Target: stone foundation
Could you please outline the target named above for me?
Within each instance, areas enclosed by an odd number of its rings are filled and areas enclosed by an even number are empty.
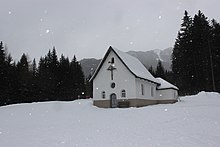
[[[118,102],[118,106],[119,108],[136,107],[141,107],[150,105],[161,104],[171,104],[177,102],[177,100],[175,99],[159,100],[142,99],[118,99],[117,102]],[[110,100],[95,100],[93,101],[93,105],[94,105],[101,108],[110,108]]]

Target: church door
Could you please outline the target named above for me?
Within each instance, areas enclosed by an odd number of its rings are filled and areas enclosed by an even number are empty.
[[[115,93],[112,93],[110,96],[110,107],[112,108],[116,108],[117,106],[117,97]]]

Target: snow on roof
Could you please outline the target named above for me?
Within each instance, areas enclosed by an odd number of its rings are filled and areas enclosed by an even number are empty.
[[[161,89],[174,89],[178,90],[178,88],[170,83],[161,78],[156,78],[161,85],[156,88],[160,90]]]
[[[134,76],[138,78],[146,80],[150,82],[157,83],[155,84],[160,84],[157,79],[152,76],[151,74],[141,62],[136,58],[128,54],[110,46],[107,52],[102,60],[98,66],[95,72],[91,78],[90,81],[91,81],[95,78],[99,71],[106,59],[110,52],[113,51],[118,57],[121,61]]]
[[[152,82],[157,83],[159,84],[158,80],[155,79],[142,63],[136,58],[130,55],[115,48],[112,48],[122,61],[132,73],[136,76],[140,78],[142,78],[146,80],[148,80]]]

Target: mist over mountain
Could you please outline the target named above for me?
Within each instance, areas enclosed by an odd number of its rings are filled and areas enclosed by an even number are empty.
[[[166,70],[171,70],[171,59],[172,49],[171,47],[162,50],[158,49],[147,51],[132,51],[126,52],[129,54],[139,59],[142,63],[144,65],[148,68],[151,66],[155,69],[159,60],[161,60],[163,65]],[[82,67],[82,69],[84,73],[85,77],[87,77],[90,75],[92,75],[95,71],[101,60],[101,59],[90,58],[86,58],[79,61]]]

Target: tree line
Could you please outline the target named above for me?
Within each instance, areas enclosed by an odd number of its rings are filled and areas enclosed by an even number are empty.
[[[29,62],[26,54],[23,54],[18,62],[14,62],[10,54],[7,54],[4,46],[2,42],[0,44],[0,105],[4,105],[16,103],[32,102],[45,101],[52,101],[56,100],[67,101],[76,99],[81,98],[85,98],[86,94],[86,87],[84,77],[81,66],[75,57],[70,61],[68,57],[61,55],[60,59],[58,59],[55,47],[51,50],[45,56],[40,58],[38,65],[38,67],[35,58],[32,63]]]
[[[220,92],[220,31],[220,24],[214,19],[210,20],[200,11],[193,17],[190,16],[187,11],[185,11],[180,30],[178,32],[173,51],[172,56],[172,64],[173,78],[174,76],[173,82],[179,87],[181,95],[192,94],[198,93],[200,91],[216,91]]]
[[[14,62],[10,54],[7,53],[2,42],[0,44],[0,105],[4,105],[16,103],[44,101],[65,100],[72,100],[85,97],[87,95],[91,96],[92,90],[92,85],[84,77],[81,66],[75,56],[70,62],[69,58],[63,55],[58,59],[55,48],[49,51],[45,57],[41,57],[37,66],[35,59],[30,63],[27,58],[27,55],[23,54],[18,62]],[[220,24],[215,20],[209,20],[200,10],[193,18],[185,11],[181,26],[176,39],[171,59],[172,59],[172,71],[165,71],[161,62],[159,60],[155,71],[151,66],[149,70],[155,77],[160,77],[178,86],[180,95],[193,94],[203,90],[206,91],[216,91],[220,92]]]

